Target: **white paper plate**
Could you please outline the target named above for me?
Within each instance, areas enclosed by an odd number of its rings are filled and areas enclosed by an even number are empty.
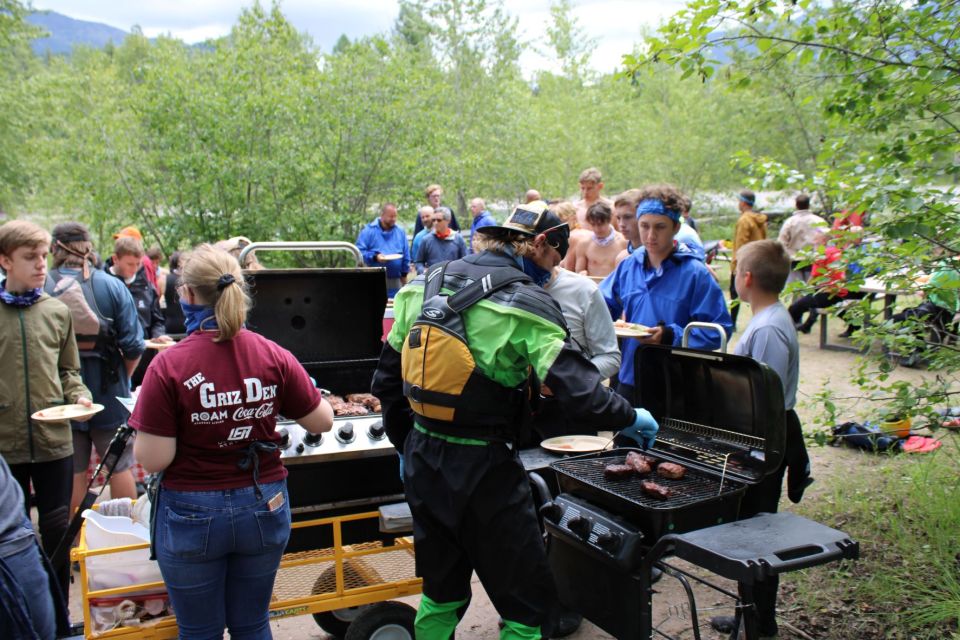
[[[547,439],[541,442],[541,447],[553,452],[570,454],[573,453],[586,453],[600,451],[611,443],[611,439],[599,436],[583,435],[572,435],[568,436],[560,436]]]
[[[400,259],[403,257],[401,253],[396,253],[392,254],[381,254],[381,258],[386,261],[390,261]]]
[[[616,324],[614,325],[615,333],[618,337],[646,337],[652,335],[649,328],[642,325],[632,323],[628,323],[625,325],[619,326]]]
[[[98,413],[104,409],[104,405],[94,403],[90,408],[79,404],[74,404],[60,405],[41,410],[32,414],[31,418],[37,421],[46,422],[57,422],[72,419],[77,419],[87,417]]]
[[[148,339],[143,342],[145,342],[145,347],[149,349],[160,350],[175,346],[177,342],[162,342],[152,339]]]

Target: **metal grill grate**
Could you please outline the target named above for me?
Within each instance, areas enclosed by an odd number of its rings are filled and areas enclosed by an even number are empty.
[[[658,443],[679,449],[678,453],[687,457],[693,458],[720,471],[726,468],[739,471],[742,467],[739,461],[745,452],[756,451],[763,452],[766,445],[764,438],[671,418],[659,418],[660,429],[657,436]]]
[[[613,464],[623,464],[627,454],[614,454],[590,458],[572,458],[555,462],[551,465],[558,472],[646,509],[669,510],[691,505],[737,491],[744,486],[741,482],[725,478],[722,487],[719,480],[695,469],[687,467],[687,472],[682,479],[676,480],[659,477],[655,472],[645,477],[636,476],[623,480],[610,480],[604,477],[604,467]],[[641,489],[641,481],[646,479],[654,480],[657,484],[673,490],[674,494],[668,500],[662,501],[644,494]]]

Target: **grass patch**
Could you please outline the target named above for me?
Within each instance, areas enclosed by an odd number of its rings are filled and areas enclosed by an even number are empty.
[[[796,573],[784,600],[788,613],[793,601],[802,612],[795,624],[818,638],[840,639],[853,638],[898,638],[922,640],[957,638],[960,613],[960,465],[957,437],[950,433],[937,453],[926,455],[865,455],[852,472],[827,479],[828,491],[816,500],[799,505],[798,513],[844,531],[861,544],[861,558],[858,562],[820,567]]]

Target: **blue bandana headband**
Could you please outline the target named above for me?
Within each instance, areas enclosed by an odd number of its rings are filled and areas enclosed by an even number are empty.
[[[755,200],[751,200],[740,194],[737,195],[738,199],[743,202],[747,204],[752,208],[755,204]]]
[[[680,212],[677,210],[669,209],[664,206],[663,202],[658,199],[649,198],[643,200],[638,204],[636,214],[638,218],[645,214],[662,215],[667,217],[676,222],[680,222]]]

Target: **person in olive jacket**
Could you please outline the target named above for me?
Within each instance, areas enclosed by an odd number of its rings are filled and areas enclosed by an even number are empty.
[[[47,260],[51,239],[46,231],[29,221],[13,220],[0,227],[0,263],[5,279],[0,289],[0,360],[4,365],[0,370],[0,451],[24,493],[24,508],[29,515],[31,481],[36,496],[39,530],[44,551],[51,555],[67,529],[73,477],[71,425],[69,421],[39,422],[31,418],[32,413],[57,405],[76,403],[91,406],[90,393],[81,380],[80,363],[71,314],[67,306],[43,291],[47,270]],[[61,588],[66,594],[69,567],[65,562],[58,576]]]

